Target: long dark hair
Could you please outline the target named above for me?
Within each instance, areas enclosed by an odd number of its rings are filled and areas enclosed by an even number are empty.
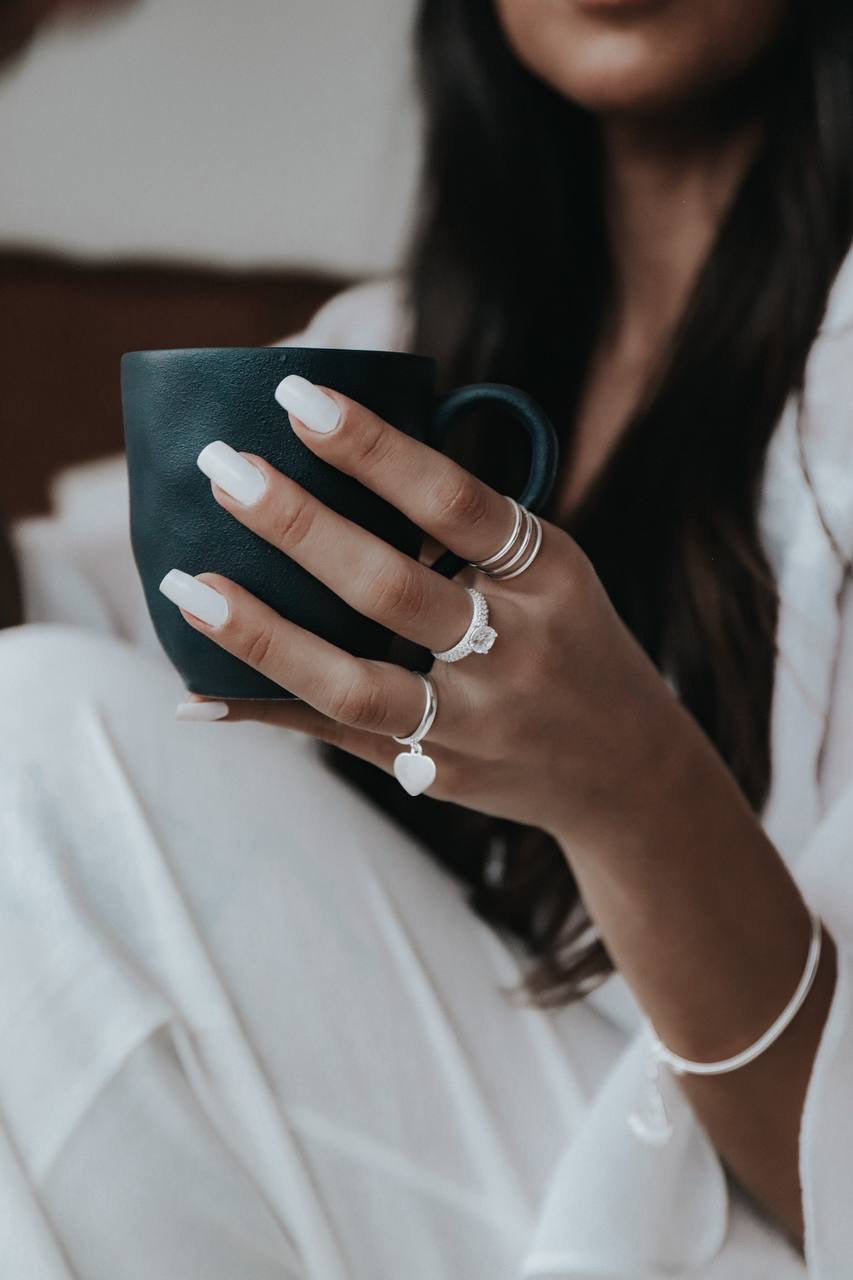
[[[801,387],[807,356],[823,315],[830,286],[853,237],[853,7],[848,0],[813,0],[792,6],[791,21],[742,94],[727,94],[744,111],[760,108],[762,141],[726,215],[651,393],[640,406],[596,482],[565,526],[589,555],[618,611],[719,750],[757,813],[766,799],[771,771],[769,721],[775,662],[777,593],[756,524],[765,449],[788,397]],[[568,451],[577,399],[607,303],[610,282],[596,121],[526,71],[506,45],[491,0],[422,0],[415,34],[426,123],[425,169],[408,274],[414,323],[411,348],[436,356],[444,387],[485,378],[517,383],[533,392],[550,413]],[[485,918],[522,936],[537,959],[527,986],[542,1003],[574,1000],[613,969],[610,957],[587,916],[565,857],[545,834],[426,798],[409,803],[394,782],[356,765],[345,769],[472,886],[471,903]],[[518,439],[490,424],[471,430],[457,446],[457,456],[502,488],[519,482]]]

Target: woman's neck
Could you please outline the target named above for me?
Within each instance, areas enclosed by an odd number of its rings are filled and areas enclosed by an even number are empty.
[[[710,250],[722,220],[757,146],[759,129],[753,124],[714,140],[607,120],[602,126],[605,184],[605,204],[614,274],[614,296],[605,341],[611,350],[619,350],[628,358],[652,357],[667,341],[682,314],[694,282]]]

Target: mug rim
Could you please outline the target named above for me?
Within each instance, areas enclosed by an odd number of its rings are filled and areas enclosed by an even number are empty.
[[[333,356],[379,357],[385,360],[397,360],[435,366],[436,362],[434,358],[423,354],[377,349],[371,349],[313,346],[277,345],[209,346],[169,348],[136,349],[124,352],[121,357],[142,356],[168,355],[173,356],[207,354],[223,354],[253,352],[284,353],[328,353]]]

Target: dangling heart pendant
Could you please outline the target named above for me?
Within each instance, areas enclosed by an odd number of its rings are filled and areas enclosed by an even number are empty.
[[[417,747],[410,752],[401,752],[395,757],[393,765],[395,776],[409,795],[416,796],[424,793],[436,777],[436,766],[432,758],[426,755]]]

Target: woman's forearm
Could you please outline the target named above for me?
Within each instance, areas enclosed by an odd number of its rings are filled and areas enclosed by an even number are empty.
[[[773,1022],[792,996],[803,971],[810,938],[810,915],[780,855],[764,833],[730,773],[702,734],[688,732],[678,746],[663,743],[650,757],[648,776],[637,779],[636,794],[605,836],[581,845],[571,839],[561,841],[586,903],[615,962],[668,1047],[688,1059],[716,1062],[748,1046]],[[717,1150],[744,1186],[799,1245],[803,1236],[798,1166],[799,1127],[805,1090],[834,989],[836,951],[825,929],[821,963],[805,1005],[775,1043],[747,1067],[716,1077],[678,1077]]]

